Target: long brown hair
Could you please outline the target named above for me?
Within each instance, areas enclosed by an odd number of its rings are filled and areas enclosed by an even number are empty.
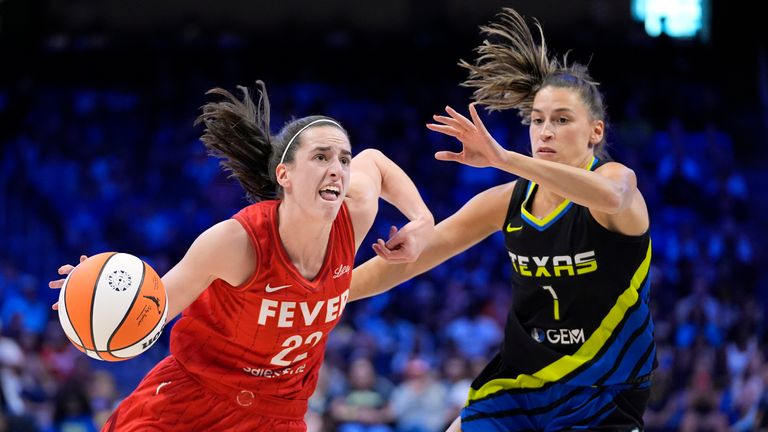
[[[228,91],[218,87],[205,92],[222,97],[223,100],[207,103],[201,107],[202,113],[195,121],[195,125],[204,124],[205,128],[201,140],[211,155],[221,159],[220,164],[243,188],[250,203],[280,197],[283,191],[276,180],[275,170],[288,143],[294,137],[294,142],[285,154],[284,163],[292,163],[296,151],[300,146],[300,137],[294,136],[308,124],[319,119],[326,119],[334,122],[323,122],[317,125],[334,125],[347,133],[337,120],[324,116],[310,116],[289,120],[275,137],[270,134],[270,104],[265,85],[260,79],[257,83],[259,97],[258,102],[254,104],[247,87],[237,86],[243,95],[241,100]]]
[[[481,33],[488,37],[476,50],[478,56],[473,64],[460,59],[459,65],[469,70],[468,79],[463,82],[462,86],[474,88],[473,98],[479,103],[486,106],[490,111],[516,108],[524,124],[529,124],[534,99],[539,90],[548,86],[573,89],[578,93],[588,109],[592,119],[608,122],[603,96],[598,89],[599,83],[592,79],[586,66],[578,63],[568,63],[567,55],[560,60],[549,55],[541,25],[534,19],[535,26],[538,30],[540,42],[536,43],[533,35],[524,18],[512,8],[504,8],[497,16],[497,20],[481,27]],[[595,150],[599,157],[609,158],[602,141]],[[492,43],[490,39],[499,40]]]

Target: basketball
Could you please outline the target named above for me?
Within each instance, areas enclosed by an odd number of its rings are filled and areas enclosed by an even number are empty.
[[[151,347],[161,334],[167,317],[167,302],[165,289],[160,278],[153,268],[137,257],[126,253],[107,252],[92,256],[76,266],[67,277],[59,294],[58,313],[61,325],[67,337],[77,348],[93,358],[106,361],[122,361],[137,356]]]

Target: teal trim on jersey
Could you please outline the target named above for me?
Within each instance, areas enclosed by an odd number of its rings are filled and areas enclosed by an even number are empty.
[[[531,226],[539,231],[543,231],[553,224],[569,211],[573,203],[570,200],[566,199],[562,202],[549,214],[543,218],[538,218],[530,213],[526,208],[529,199],[532,194],[534,189],[538,185],[534,182],[530,180],[526,192],[526,196],[521,206],[521,218]],[[590,171],[592,171],[599,161],[594,155],[591,160],[584,168]]]
[[[652,248],[649,240],[646,255],[631,279],[630,284],[617,299],[614,305],[603,319],[600,325],[573,355],[564,355],[531,375],[521,374],[514,378],[504,378],[491,380],[478,389],[470,388],[467,405],[488,397],[505,390],[516,389],[533,389],[540,388],[549,383],[556,382],[566,379],[573,382],[570,377],[603,356],[606,347],[624,330],[633,331],[623,328],[627,321],[633,318],[642,320],[648,312],[637,308],[638,303],[643,301],[640,295],[648,281]],[[594,371],[589,368],[587,373]]]

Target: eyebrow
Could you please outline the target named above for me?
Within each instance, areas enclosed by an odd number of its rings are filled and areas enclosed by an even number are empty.
[[[321,151],[325,152],[333,150],[332,149],[332,147],[328,146],[318,146],[313,149],[315,151]],[[351,151],[344,149],[342,149],[340,153],[343,155],[346,155],[351,156]]]
[[[557,112],[567,112],[575,114],[575,111],[571,110],[573,109],[562,107],[564,108],[557,108],[552,111]],[[542,113],[542,110],[536,108],[532,108],[532,112]]]

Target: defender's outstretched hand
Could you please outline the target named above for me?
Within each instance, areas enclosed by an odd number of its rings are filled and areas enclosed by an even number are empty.
[[[58,270],[58,274],[66,277],[68,275],[74,270],[75,266],[69,264],[61,266]],[[49,288],[56,289],[62,288],[65,278],[54,280],[49,282]],[[81,263],[87,259],[87,256],[81,254],[79,261]],[[52,310],[58,310],[58,301],[52,305]]]
[[[470,103],[469,110],[471,121],[447,105],[446,110],[449,116],[436,115],[432,116],[437,123],[431,123],[426,125],[428,129],[451,136],[459,140],[463,147],[461,152],[440,151],[435,154],[435,158],[439,160],[453,161],[476,167],[488,167],[497,166],[501,163],[505,151],[486,129],[475,108],[476,103]]]
[[[394,226],[390,227],[389,240],[378,239],[372,246],[377,255],[383,259],[391,263],[406,263],[415,261],[419,256],[429,241],[434,229],[434,220],[430,218],[420,218],[409,222],[399,230]]]

